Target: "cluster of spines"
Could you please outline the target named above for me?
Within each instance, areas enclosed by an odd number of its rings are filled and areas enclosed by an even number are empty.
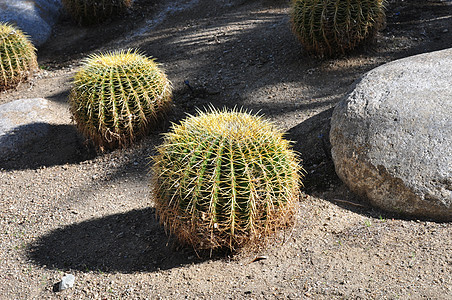
[[[291,17],[292,29],[301,42],[305,50],[310,54],[318,56],[333,56],[339,54],[344,54],[357,46],[363,42],[372,38],[384,23],[385,15],[384,8],[385,4],[385,0],[349,0],[345,1],[339,0],[293,0],[292,6]]]
[[[300,167],[297,156],[290,148],[289,143],[272,124],[258,116],[239,111],[218,111],[213,109],[208,113],[200,113],[185,120],[179,125],[173,125],[172,132],[166,134],[164,143],[158,148],[158,155],[154,161],[154,193],[157,211],[161,220],[178,239],[199,249],[228,248],[232,250],[239,248],[251,241],[258,243],[271,233],[291,223],[299,194]]]
[[[29,76],[31,71],[37,67],[36,49],[25,34],[21,30],[10,24],[0,22],[0,90],[11,88],[15,86]]]
[[[149,132],[151,126],[155,124],[166,112],[171,107],[172,87],[164,72],[154,60],[143,55],[134,50],[128,50],[92,55],[85,59],[79,72],[75,75],[70,97],[70,109],[77,126],[85,136],[93,140],[100,149],[122,147],[127,146]]]

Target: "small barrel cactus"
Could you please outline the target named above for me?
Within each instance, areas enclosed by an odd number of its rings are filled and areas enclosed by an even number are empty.
[[[87,137],[92,139],[101,150],[127,146],[149,132],[151,126],[163,116],[171,106],[172,89],[171,84],[165,74],[154,60],[143,55],[134,50],[128,50],[89,56],[83,63],[81,69],[75,75],[69,103],[71,112],[79,130]]]
[[[36,49],[23,32],[14,26],[9,24],[0,22],[0,90],[4,90],[15,86],[20,82],[26,79],[29,75],[31,71],[37,67]]]
[[[62,0],[63,4],[65,8],[69,13],[79,24],[84,25],[92,25],[103,21],[109,18],[122,12],[127,8],[131,6],[133,0]]]
[[[322,57],[343,54],[353,49],[363,42],[373,37],[385,22],[385,14],[384,10],[385,0],[349,0],[345,1],[337,0],[293,0],[291,10],[291,16],[292,30],[299,39],[307,53]]]
[[[298,200],[301,169],[296,153],[289,148],[290,144],[272,124],[258,116],[240,111],[219,111],[212,108],[208,113],[199,112],[199,116],[192,116],[182,121],[180,125],[173,125],[171,132],[166,134],[163,144],[158,147],[158,154],[154,159],[152,187],[156,210],[160,220],[182,243],[191,245],[196,249],[224,249],[235,250],[244,246],[248,243],[258,243],[264,241],[269,234],[292,224]]]

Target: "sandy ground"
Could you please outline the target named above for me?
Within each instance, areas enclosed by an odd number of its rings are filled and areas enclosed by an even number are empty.
[[[50,40],[38,50],[40,70],[30,81],[0,94],[0,104],[17,99],[43,97],[60,106],[61,122],[53,125],[50,135],[0,163],[0,299],[344,299],[452,299],[452,224],[400,217],[371,207],[365,201],[351,194],[335,175],[329,151],[328,134],[332,108],[347,92],[354,81],[367,71],[386,62],[415,54],[452,47],[452,5],[451,1],[393,0],[388,3],[387,26],[373,43],[343,58],[318,60],[305,56],[300,45],[290,31],[288,1],[252,0],[214,0],[158,1],[136,0],[133,8],[121,18],[88,28],[76,27],[66,15],[56,27]],[[171,238],[157,222],[149,189],[148,164],[168,125],[209,104],[219,107],[243,107],[262,114],[277,124],[295,144],[294,148],[301,153],[307,174],[295,228],[277,237],[274,242],[256,252],[198,257],[192,249],[181,246]],[[93,52],[138,48],[162,64],[174,86],[174,109],[168,120],[143,140],[129,149],[97,155],[76,131],[66,105],[72,77],[83,58]],[[75,287],[56,293],[55,287],[65,273],[75,274]],[[256,256],[266,256],[263,260],[253,261]]]

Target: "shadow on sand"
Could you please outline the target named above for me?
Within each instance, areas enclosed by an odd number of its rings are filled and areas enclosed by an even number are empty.
[[[154,208],[146,208],[90,220],[57,229],[39,238],[33,243],[29,245],[27,251],[29,257],[35,264],[49,268],[67,270],[132,273],[138,271],[155,271],[169,269],[188,264],[202,261],[191,248],[181,246],[175,241],[167,236],[163,228],[157,221]]]
[[[94,158],[96,154],[95,148],[90,145],[85,144],[84,139],[77,131],[74,125],[57,125],[45,123],[34,123],[15,128],[13,131],[1,137],[0,143],[3,145],[9,145],[8,152],[0,155],[0,169],[7,170],[37,169],[43,167],[48,167],[70,163],[77,163]],[[31,125],[39,131],[29,129]],[[37,135],[34,137],[29,135]]]

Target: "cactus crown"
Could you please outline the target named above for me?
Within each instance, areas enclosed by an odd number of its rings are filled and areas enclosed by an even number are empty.
[[[365,41],[373,37],[384,22],[385,15],[384,10],[385,0],[349,0],[345,1],[331,0],[293,0],[291,12],[291,17],[292,29],[300,41],[307,52],[318,56],[333,56],[339,54],[343,54]]]
[[[0,90],[2,90],[16,86],[20,82],[27,78],[31,70],[37,67],[36,49],[25,34],[16,27],[9,24],[0,22]]]
[[[154,159],[154,192],[156,209],[162,223],[183,242],[200,249],[228,248],[232,250],[239,248],[250,242],[263,241],[268,234],[291,223],[299,193],[300,169],[297,156],[289,147],[289,143],[271,123],[258,116],[240,111],[219,111],[212,108],[209,112],[189,117],[178,125],[173,125],[171,132],[166,134],[164,142],[158,149],[158,154]]]
[[[74,85],[71,91],[70,100],[70,109],[77,125],[84,135],[93,140],[101,149],[127,146],[142,136],[148,133],[150,126],[159,120],[171,106],[171,84],[165,74],[154,60],[143,55],[134,50],[128,50],[92,55],[85,59],[80,70],[74,77]]]
[[[62,0],[63,4],[66,9],[72,16],[76,21],[82,25],[91,25],[99,23],[112,16],[118,14],[125,9],[131,6],[133,0]]]

